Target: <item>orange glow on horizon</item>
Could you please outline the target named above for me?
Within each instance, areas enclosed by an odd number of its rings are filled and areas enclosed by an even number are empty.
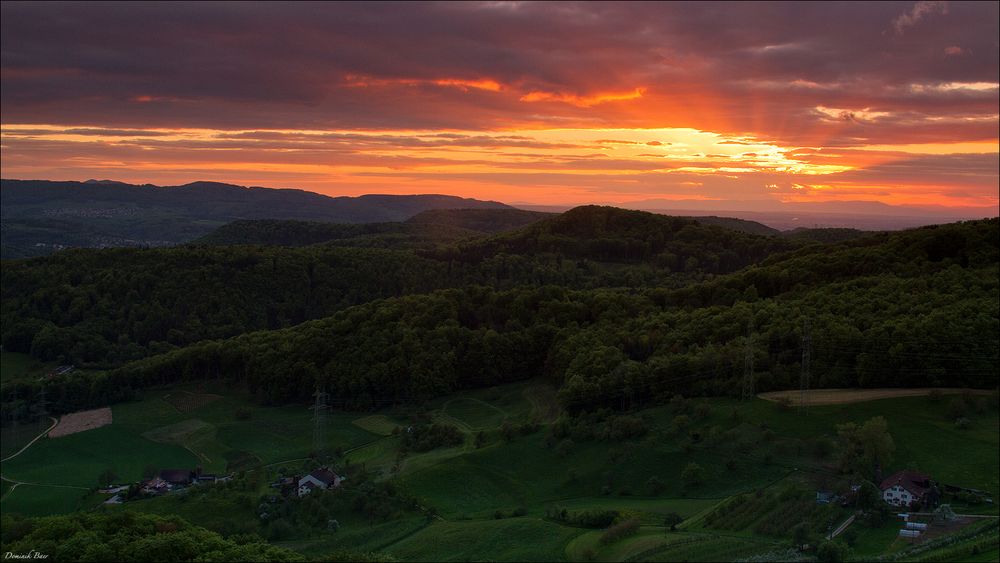
[[[109,130],[45,124],[2,125],[4,177],[63,179],[110,178],[127,182],[178,185],[199,179],[276,187],[296,187],[330,195],[360,195],[366,193],[440,193],[511,202],[544,204],[621,203],[644,200],[731,200],[814,201],[875,200],[896,204],[987,207],[999,205],[996,189],[954,188],[946,181],[921,174],[896,177],[894,170],[911,159],[952,155],[997,157],[997,141],[860,146],[849,149],[786,146],[749,135],[734,136],[688,128],[579,128],[476,131],[247,130],[177,129]],[[39,150],[53,167],[39,174]]]

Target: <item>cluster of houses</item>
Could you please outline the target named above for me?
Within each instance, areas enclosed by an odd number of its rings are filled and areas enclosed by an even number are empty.
[[[194,485],[221,483],[231,480],[233,475],[223,476],[205,473],[199,467],[192,470],[186,469],[167,469],[159,471],[157,476],[138,482],[138,492],[144,496],[158,496],[185,489]],[[318,490],[334,489],[340,487],[345,478],[327,467],[322,467],[300,477],[284,477],[269,485],[273,488],[277,488],[286,496],[293,494],[302,497]],[[120,504],[130,497],[129,492],[131,485],[116,485],[98,491],[113,495],[104,504]]]
[[[168,469],[162,470],[155,476],[137,483],[138,491],[142,496],[157,496],[184,489],[192,485],[220,483],[226,482],[232,479],[232,475],[225,476],[203,473],[202,469],[199,467],[192,470],[188,469]],[[113,496],[105,501],[105,504],[120,504],[130,497],[129,492],[131,485],[117,485],[102,489],[98,491],[107,494],[113,494]]]
[[[290,495],[293,491],[300,497],[305,496],[315,491],[320,490],[334,489],[340,487],[345,478],[339,475],[327,467],[323,467],[315,470],[310,473],[300,477],[284,477],[274,482],[269,486],[281,490],[283,494]]]
[[[200,467],[193,470],[183,469],[169,469],[161,470],[157,476],[140,483],[140,491],[147,495],[161,495],[177,489],[182,489],[194,484],[210,484],[218,482],[225,482],[231,480],[232,476],[220,476],[213,474],[203,473]]]

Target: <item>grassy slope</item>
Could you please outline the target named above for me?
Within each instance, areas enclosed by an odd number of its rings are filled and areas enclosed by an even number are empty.
[[[564,547],[569,540],[580,534],[583,530],[561,526],[532,517],[466,522],[438,522],[388,547],[387,552],[401,559],[424,561],[469,561],[486,560],[509,561],[558,561],[564,559]]]
[[[446,520],[429,523],[418,514],[373,525],[364,520],[346,526],[337,534],[281,543],[315,557],[340,549],[385,551],[403,559],[432,560],[463,559],[521,560],[578,558],[589,549],[598,560],[708,560],[740,557],[771,550],[780,538],[754,538],[751,527],[734,532],[684,525],[684,531],[664,536],[660,524],[665,513],[676,512],[687,519],[702,514],[729,495],[768,485],[791,474],[787,482],[809,487],[809,472],[823,469],[819,461],[799,453],[795,445],[819,435],[834,436],[836,424],[885,415],[898,447],[891,470],[914,466],[946,482],[997,491],[998,448],[997,413],[974,414],[972,428],[958,431],[946,418],[947,402],[934,403],[925,398],[905,398],[812,408],[804,415],[762,400],[740,403],[727,399],[710,400],[711,414],[694,424],[694,429],[734,428],[750,436],[765,426],[776,434],[769,446],[777,453],[772,463],[764,463],[759,452],[748,452],[732,472],[723,466],[729,456],[704,445],[686,451],[668,429],[675,414],[670,406],[642,411],[652,430],[647,436],[629,443],[579,442],[562,457],[545,441],[546,429],[505,442],[493,431],[482,449],[472,446],[474,429],[495,430],[503,420],[517,423],[550,415],[546,390],[535,381],[444,397],[427,406],[433,420],[455,420],[468,430],[465,445],[407,456],[398,477],[400,484]],[[42,440],[17,459],[4,464],[4,473],[23,480],[93,486],[99,473],[110,466],[125,480],[137,479],[145,465],[188,467],[199,462],[195,453],[246,451],[265,464],[305,457],[311,445],[310,411],[303,407],[262,408],[251,405],[246,398],[223,389],[184,387],[187,392],[223,394],[222,398],[182,412],[163,398],[179,388],[148,392],[145,400],[115,406],[113,425],[63,438]],[[392,422],[406,422],[405,413],[387,411],[378,413],[331,413],[328,433],[332,445],[349,450],[348,457],[390,477],[400,439],[383,435]],[[135,510],[182,514],[198,525],[251,531],[256,524],[252,511],[223,498],[188,503],[175,496],[132,504]],[[608,546],[598,545],[599,533],[543,520],[546,509],[554,505],[572,510],[615,509],[639,517],[645,526],[637,536]],[[2,509],[30,514],[55,513],[81,508],[81,491],[36,488],[14,491]],[[186,444],[157,443],[142,437],[192,420],[215,432]],[[893,539],[879,530],[860,534],[858,554],[882,553]],[[687,463],[694,461],[706,469],[706,482],[686,489],[678,477]],[[644,483],[655,474],[666,486],[660,495],[651,496]],[[493,519],[497,509],[507,516],[519,506],[527,509],[526,517]],[[234,414],[240,407],[252,409],[250,420],[238,420]],[[735,407],[743,422],[735,423],[731,413]],[[601,494],[610,477],[611,494]]]
[[[247,459],[257,465],[307,457],[312,449],[312,424],[309,411],[303,406],[262,408],[254,405],[245,397],[231,393],[218,400],[189,411],[180,411],[162,397],[180,388],[152,391],[141,401],[114,405],[112,425],[58,438],[43,438],[18,457],[3,464],[4,476],[26,482],[94,487],[100,474],[107,469],[112,469],[122,482],[137,481],[147,465],[158,469],[203,467],[206,472],[224,473],[244,466],[232,467],[229,461]],[[335,413],[330,415],[327,436],[330,448],[347,448],[369,442],[379,437],[350,423],[358,415]],[[31,498],[26,497],[15,505],[19,511],[35,514],[47,507],[70,509],[68,504],[58,506],[38,496],[38,508],[32,506]],[[190,427],[197,420],[198,432],[174,433],[173,439],[150,440],[170,435],[172,429]],[[250,420],[238,420],[235,413],[241,407],[251,409]],[[30,434],[23,425],[17,432],[17,436]],[[4,441],[7,450],[7,436],[14,433],[5,428]]]
[[[754,401],[747,409],[748,417],[755,422],[766,423],[776,434],[798,438],[807,438],[822,434],[833,435],[835,425],[853,421],[863,421],[875,416],[885,416],[896,446],[894,461],[884,473],[906,468],[915,468],[930,474],[937,480],[952,484],[991,491],[995,498],[1000,495],[1000,479],[996,470],[1000,465],[1000,432],[1000,420],[996,411],[972,416],[972,426],[964,430],[957,429],[946,415],[948,399],[936,404],[925,398],[915,397],[864,402],[848,405],[834,405],[809,408],[804,416],[794,411],[782,412],[766,401]]]

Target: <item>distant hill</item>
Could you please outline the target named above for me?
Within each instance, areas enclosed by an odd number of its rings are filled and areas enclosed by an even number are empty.
[[[224,225],[211,233],[192,242],[201,244],[220,245],[252,244],[261,245],[302,246],[325,243],[341,246],[400,248],[424,248],[478,236],[516,229],[550,216],[545,213],[500,208],[496,209],[439,209],[424,211],[404,222],[351,224],[285,220],[241,220]]]
[[[781,232],[782,236],[793,239],[810,241],[822,243],[833,243],[851,240],[876,234],[879,231],[869,231],[847,228],[797,228],[792,230]]]
[[[691,216],[690,218],[707,225],[714,225],[750,234],[765,235],[778,235],[782,233],[780,230],[772,228],[758,222],[731,217],[711,216]]]
[[[408,219],[408,223],[418,223],[444,225],[448,225],[485,233],[497,233],[516,229],[555,216],[555,214],[517,209],[448,209],[440,208],[422,212]]]
[[[434,209],[476,208],[513,209],[501,203],[441,195],[366,195],[358,197],[330,197],[302,190],[247,187],[211,182],[196,182],[180,186],[131,185],[107,180],[82,182],[59,182],[28,180],[1,180],[0,201],[2,205],[2,257],[11,258],[41,255],[67,247],[162,246],[190,241],[232,221],[246,219],[283,219],[340,223],[359,223],[403,221],[423,211]]]
[[[325,243],[340,246],[391,248],[420,248],[482,235],[485,233],[454,226],[425,223],[396,222],[353,224],[268,219],[264,220],[242,220],[229,223],[204,236],[191,242],[198,244],[217,245],[266,245],[294,247]]]
[[[481,261],[498,255],[525,255],[552,254],[568,258],[620,264],[639,263],[673,272],[700,271],[711,273],[730,272],[760,260],[769,255],[798,248],[803,243],[774,236],[755,235],[732,227],[747,222],[725,219],[726,227],[704,223],[694,218],[666,216],[647,212],[600,206],[581,206],[534,223],[518,230],[484,239],[462,242],[434,253],[435,258],[471,262]]]

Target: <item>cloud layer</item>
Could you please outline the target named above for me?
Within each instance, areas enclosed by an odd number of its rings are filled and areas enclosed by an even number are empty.
[[[204,178],[208,172],[247,183],[297,185],[332,193],[372,189],[442,191],[510,200],[583,202],[656,196],[726,198],[853,198],[946,205],[997,205],[998,53],[998,3],[837,3],[250,3],[64,4],[2,3],[3,164],[5,176],[110,176],[143,181]],[[746,142],[772,151],[767,158],[684,148],[686,131],[704,132],[720,143]],[[768,184],[835,187],[768,191]],[[631,151],[602,139],[644,144],[645,151]],[[649,138],[648,130],[675,131],[669,138]],[[803,182],[800,175],[827,176],[823,181]]]

